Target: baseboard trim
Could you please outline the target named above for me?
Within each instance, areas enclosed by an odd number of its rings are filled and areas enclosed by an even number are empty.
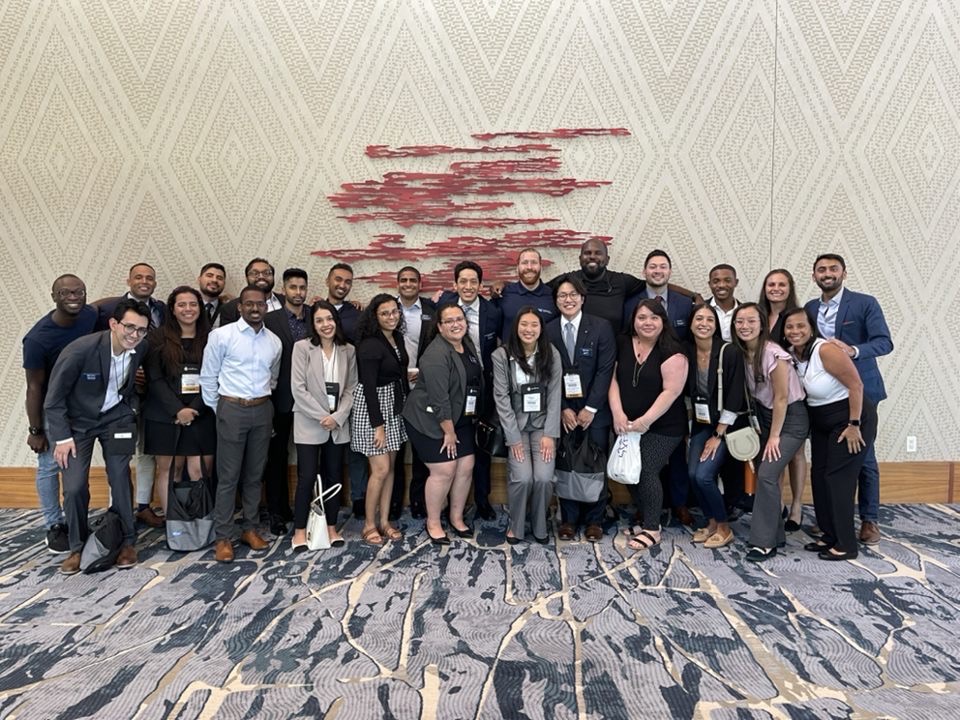
[[[881,463],[881,503],[957,503],[955,480],[957,462],[904,462],[900,463]],[[38,506],[35,488],[35,467],[9,467],[0,469],[0,508],[34,508]],[[506,503],[506,463],[494,462],[491,469],[491,501],[495,503]],[[107,484],[103,467],[93,467],[91,471],[91,507],[104,507],[107,502]],[[615,503],[629,503],[627,487],[610,483]],[[295,467],[291,466],[289,472],[291,499],[295,483]],[[811,502],[809,484],[807,483],[804,501]],[[345,486],[344,497],[350,497]]]

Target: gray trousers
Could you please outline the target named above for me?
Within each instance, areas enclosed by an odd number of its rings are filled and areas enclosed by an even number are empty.
[[[261,493],[261,479],[266,461],[272,429],[273,407],[271,401],[252,407],[245,407],[220,399],[216,410],[217,446],[216,465],[218,481],[214,515],[217,539],[230,539],[233,531],[233,519],[237,489],[240,486],[243,512],[242,527],[244,531],[254,529],[258,525]]]
[[[788,406],[780,437],[780,460],[770,462],[758,460],[756,486],[750,531],[750,544],[756,547],[771,548],[785,542],[784,522],[782,518],[782,497],[779,480],[783,471],[803,444],[809,432],[809,422],[804,401],[796,401]],[[761,455],[769,437],[772,412],[757,402],[754,406],[761,425]]]
[[[135,440],[136,426],[129,410],[118,406],[102,416],[103,423],[81,437],[74,437],[77,455],[68,459],[68,464],[61,474],[64,494],[64,514],[68,529],[68,539],[71,552],[80,552],[89,533],[88,524],[88,513],[90,497],[89,472],[95,442],[100,441],[111,497],[111,507],[119,514],[126,544],[134,545],[135,534],[130,471],[130,465],[133,449],[133,442],[129,442],[130,452],[124,454],[112,451],[111,441],[116,432],[130,433]]]
[[[510,517],[509,528],[517,539],[524,539],[525,522],[528,510],[530,515],[533,535],[538,538],[547,537],[546,516],[547,508],[554,489],[555,477],[555,458],[545,463],[540,453],[540,443],[544,431],[538,430],[531,432],[521,432],[521,442],[524,454],[524,462],[518,462],[510,451],[508,455],[508,509]]]

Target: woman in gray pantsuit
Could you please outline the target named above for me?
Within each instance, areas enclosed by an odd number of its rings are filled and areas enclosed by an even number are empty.
[[[528,508],[534,537],[538,543],[547,543],[546,511],[553,491],[556,445],[560,432],[562,360],[558,352],[547,338],[541,317],[533,307],[528,306],[519,310],[505,343],[492,354],[494,398],[508,449],[508,505],[510,520],[506,534],[506,542],[515,544],[523,539]]]
[[[781,515],[781,496],[779,478],[783,470],[804,443],[809,429],[807,413],[803,400],[805,395],[791,358],[780,346],[770,341],[767,318],[756,303],[745,303],[737,307],[732,316],[733,343],[744,356],[747,385],[760,424],[761,438],[761,458],[757,473],[757,485],[751,524],[750,543],[753,547],[746,556],[747,561],[762,562],[776,555],[778,545],[785,542],[784,524]]]

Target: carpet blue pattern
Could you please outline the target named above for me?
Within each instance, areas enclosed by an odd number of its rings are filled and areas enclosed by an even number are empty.
[[[145,531],[137,541],[141,562],[134,569],[68,577],[58,574],[58,559],[45,551],[39,512],[0,510],[0,718],[246,718],[331,717],[362,720],[373,718],[709,718],[720,720],[751,718],[960,717],[960,507],[944,505],[896,505],[882,509],[883,541],[852,562],[825,563],[801,548],[809,536],[794,532],[781,555],[759,566],[745,562],[747,522],[733,524],[739,541],[719,551],[692,545],[687,529],[667,528],[662,545],[636,555],[609,531],[601,543],[504,544],[505,519],[477,525],[477,537],[440,549],[428,543],[420,522],[406,518],[405,540],[376,549],[358,542],[359,521],[346,522],[346,547],[294,556],[285,537],[260,554],[238,545],[235,564],[217,564],[211,550],[186,555],[167,551],[161,531]]]

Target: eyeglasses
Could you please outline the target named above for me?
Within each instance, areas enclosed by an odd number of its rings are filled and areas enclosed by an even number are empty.
[[[466,324],[466,319],[463,317],[458,317],[456,318],[449,318],[445,320],[441,320],[439,324],[447,326],[451,326],[455,325]]]
[[[557,300],[561,301],[566,300],[575,300],[580,297],[580,293],[576,291],[565,293],[557,293]]]
[[[263,301],[243,301],[242,306],[250,309],[266,307],[267,303]]]
[[[274,270],[251,270],[247,275],[254,278],[263,277],[265,278],[274,276]]]
[[[386,318],[395,317],[400,315],[399,309],[395,308],[391,310],[385,310],[377,312],[377,316],[382,318]]]
[[[124,334],[129,335],[133,335],[139,337],[145,336],[148,332],[148,327],[140,326],[130,323],[118,322]]]
[[[86,290],[82,288],[78,289],[72,289],[62,288],[57,291],[57,298],[63,299],[72,297],[75,298],[84,298],[86,295]]]

